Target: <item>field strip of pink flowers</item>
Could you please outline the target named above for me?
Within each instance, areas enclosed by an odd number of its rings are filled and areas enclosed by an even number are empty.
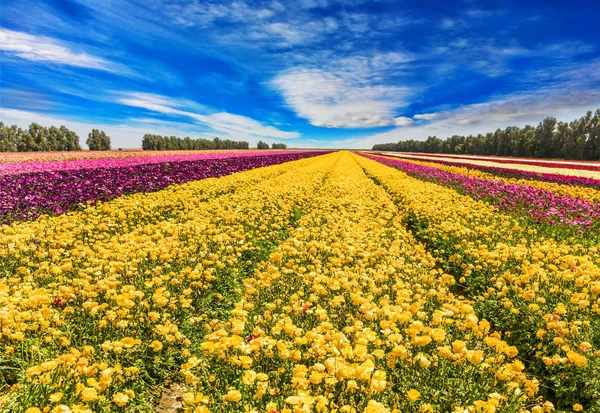
[[[158,154],[154,151],[152,155],[144,156],[125,157],[80,159],[59,161],[60,160],[48,161],[15,162],[0,164],[0,176],[5,175],[18,174],[31,172],[75,170],[95,168],[109,168],[168,162],[192,161],[201,160],[246,157],[282,155],[293,152],[287,151],[272,151],[266,152],[246,151],[216,152],[193,153],[189,154],[178,152],[171,154]]]
[[[517,184],[503,181],[499,179],[484,179],[451,172],[443,169],[425,165],[417,164],[408,160],[365,154],[361,154],[366,157],[401,170],[409,175],[456,189],[462,193],[470,196],[475,199],[483,200],[492,204],[501,211],[516,215],[521,219],[539,223],[575,228],[581,231],[591,231],[596,232],[600,230],[600,204],[589,200],[556,194],[549,190],[526,185]]]
[[[221,176],[254,168],[268,166],[323,154],[328,151],[270,151],[266,153],[260,152],[243,152],[176,155],[114,159],[94,159],[59,162],[44,162],[13,164],[4,164],[9,167],[0,176],[0,224],[5,224],[17,220],[35,219],[43,213],[60,214],[81,206],[100,201],[107,201],[125,194],[141,192],[153,192],[174,184],[179,184],[195,180]]]
[[[426,154],[428,157],[451,158],[478,161],[489,161],[498,163],[534,165],[554,168],[577,169],[585,170],[600,171],[600,163],[588,161],[566,160],[551,160],[536,158],[516,158],[493,156],[458,155],[452,154]],[[424,154],[420,153],[407,152],[408,155],[420,156]]]
[[[219,153],[223,154],[242,153],[259,153],[262,151],[252,150],[155,150],[143,150],[110,151],[91,151],[87,150],[58,152],[6,152],[0,153],[0,164],[11,163],[36,162],[48,162],[77,160],[98,159],[116,159],[161,156],[200,154],[212,154]]]
[[[600,180],[600,170],[593,170],[577,168],[566,168],[562,166],[539,165],[518,163],[513,163],[509,164],[497,162],[492,159],[478,160],[451,158],[442,157],[425,154],[414,155],[402,153],[389,152],[381,153],[382,155],[408,159],[414,159],[426,161],[444,162],[452,162],[457,165],[468,165],[472,167],[479,166],[477,167],[500,168],[509,169],[520,173],[524,172],[549,176],[553,176],[557,179],[562,179],[575,177],[586,179]]]

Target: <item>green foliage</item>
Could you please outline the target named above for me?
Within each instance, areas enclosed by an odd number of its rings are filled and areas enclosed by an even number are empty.
[[[510,126],[503,130],[499,129],[492,133],[466,136],[455,135],[444,140],[433,136],[424,141],[410,140],[374,145],[372,150],[410,152],[459,154],[488,155],[524,157],[559,158],[596,160],[600,159],[600,108],[593,113],[590,111],[584,116],[569,123],[559,122],[554,118],[546,118],[535,128],[528,125],[523,128]]]
[[[244,141],[221,140],[220,138],[216,137],[212,140],[204,139],[193,139],[189,137],[181,138],[173,136],[169,137],[165,136],[146,134],[142,140],[142,148],[145,150],[205,150],[228,149],[249,149],[249,143]]]
[[[257,144],[257,149],[262,149],[260,150],[269,149],[269,147],[268,143],[262,142],[264,141],[259,141]]]
[[[273,143],[271,147],[273,149],[287,149],[287,145],[282,143]]]
[[[91,151],[103,151],[111,149],[111,141],[110,137],[106,135],[104,131],[100,131],[97,129],[93,129],[91,133],[89,133],[86,143]]]
[[[53,126],[49,128],[44,127],[36,123],[32,123],[27,130],[21,129],[15,125],[9,126],[0,121],[0,152],[23,152],[46,151],[62,151],[81,150],[78,135],[64,126],[57,128]]]

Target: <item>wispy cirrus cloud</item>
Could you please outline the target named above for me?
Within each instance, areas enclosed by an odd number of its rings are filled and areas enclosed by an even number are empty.
[[[216,131],[223,132],[233,137],[244,138],[266,137],[280,139],[293,139],[301,136],[296,132],[287,132],[244,116],[223,112],[206,113],[208,108],[188,100],[176,99],[160,95],[136,92],[117,92],[117,101],[124,105],[146,109],[150,111],[172,116],[179,116],[189,118]]]
[[[36,62],[43,62],[113,72],[123,72],[123,66],[99,57],[91,55],[85,52],[77,52],[64,43],[48,37],[42,36],[38,36],[26,33],[0,28],[0,50],[9,55]]]

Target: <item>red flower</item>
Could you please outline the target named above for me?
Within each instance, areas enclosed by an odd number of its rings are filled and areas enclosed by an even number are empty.
[[[257,336],[251,335],[247,337],[246,340],[248,342],[250,342],[254,339],[258,338]]]
[[[62,307],[66,304],[59,298],[57,299],[55,299],[52,303],[53,306],[58,307]]]

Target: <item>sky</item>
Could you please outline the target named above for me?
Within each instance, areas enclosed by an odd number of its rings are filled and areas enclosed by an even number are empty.
[[[545,116],[568,122],[600,107],[600,2],[575,0],[461,1],[321,0],[270,1],[55,0],[1,0],[0,13],[0,121],[25,127],[34,121],[45,126],[64,125],[78,132],[82,145],[92,128],[104,129],[111,138],[113,147],[139,147],[145,133],[248,141],[253,147],[258,140],[287,143],[288,147],[369,148],[376,143],[482,133],[509,126],[537,125]]]

